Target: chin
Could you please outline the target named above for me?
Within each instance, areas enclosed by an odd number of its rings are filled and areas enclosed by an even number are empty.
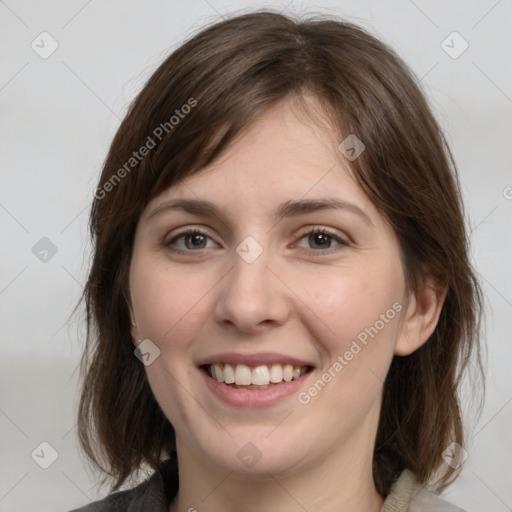
[[[272,428],[262,427],[258,434],[253,427],[250,435],[235,435],[227,441],[215,443],[209,442],[203,449],[213,465],[242,479],[255,479],[268,480],[270,476],[285,475],[290,475],[299,470],[298,466],[305,461],[304,449],[297,450],[297,446],[303,447],[304,443],[283,431],[281,436],[269,437]],[[215,444],[215,451],[211,450]]]

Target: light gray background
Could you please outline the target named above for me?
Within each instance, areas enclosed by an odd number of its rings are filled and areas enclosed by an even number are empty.
[[[478,424],[471,412],[472,437],[466,448],[470,454],[461,477],[446,493],[446,498],[470,511],[503,512],[512,509],[511,433],[512,415],[511,361],[512,261],[511,223],[512,219],[512,1],[347,0],[312,2],[235,2],[227,0],[189,0],[185,2],[87,1],[45,1],[0,0],[1,103],[0,148],[1,169],[0,210],[1,239],[0,288],[1,383],[0,406],[1,449],[0,474],[0,511],[65,511],[103,496],[105,489],[96,489],[93,474],[85,469],[76,437],[77,365],[81,351],[84,330],[76,318],[67,322],[85,281],[90,251],[87,229],[88,212],[99,173],[111,140],[129,103],[162,59],[187,36],[227,14],[267,6],[290,12],[324,12],[340,15],[369,29],[396,49],[417,74],[450,141],[461,174],[470,228],[474,263],[480,275],[487,300],[488,388],[485,408]],[[59,455],[49,469],[41,469],[30,455],[45,440]],[[469,48],[456,59],[447,54],[441,44],[455,30],[469,43]],[[45,60],[31,48],[32,40],[41,45],[39,34],[47,30],[60,46]],[[42,237],[50,238],[58,252],[44,263],[31,250]],[[452,37],[447,42],[457,54],[464,41]]]

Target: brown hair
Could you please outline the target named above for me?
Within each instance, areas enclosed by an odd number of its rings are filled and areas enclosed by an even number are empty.
[[[463,208],[455,164],[446,142],[413,75],[395,52],[358,26],[325,16],[297,20],[267,10],[230,18],[206,28],[173,52],[157,69],[131,105],[112,142],[93,203],[90,221],[94,258],[83,296],[87,317],[87,340],[80,368],[84,379],[79,408],[79,438],[84,451],[97,467],[115,480],[111,490],[116,490],[144,463],[155,469],[164,458],[175,456],[175,432],[154,398],[142,364],[135,356],[130,331],[128,276],[135,229],[141,213],[152,197],[212,162],[262,111],[291,95],[300,99],[311,94],[321,102],[341,140],[350,133],[357,136],[367,148],[351,165],[356,180],[393,227],[399,240],[407,284],[414,291],[428,274],[448,289],[437,327],[427,343],[409,356],[394,357],[385,382],[372,469],[376,488],[384,498],[402,469],[408,468],[426,485],[440,468],[439,489],[449,484],[459,474],[450,466],[442,467],[442,452],[453,440],[463,446],[466,440],[458,396],[459,383],[475,352],[483,384],[480,339],[481,291],[469,261]]]

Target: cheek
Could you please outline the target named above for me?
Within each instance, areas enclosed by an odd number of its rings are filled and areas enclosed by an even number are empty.
[[[309,309],[310,328],[330,353],[331,358],[344,353],[350,347],[353,340],[359,340],[382,338],[389,339],[394,337],[399,316],[396,310],[401,308],[397,305],[402,297],[403,283],[400,268],[394,270],[388,266],[386,270],[373,268],[341,268],[336,272],[330,272],[328,276],[319,276],[301,281],[298,296],[308,297],[305,302]]]
[[[209,283],[207,274],[187,274],[178,272],[157,261],[153,261],[145,263],[134,258],[130,276],[130,284],[133,306],[136,313],[138,332],[141,339],[148,338],[159,347],[161,351],[167,350],[172,346],[173,350],[178,350],[187,344],[189,339],[193,337],[194,326],[200,326],[201,306],[205,301],[206,295],[213,285]]]
[[[187,403],[188,395],[184,399],[176,380],[183,383],[190,382],[194,368],[189,364],[191,342],[197,338],[197,332],[204,316],[205,300],[201,300],[213,285],[208,286],[206,276],[192,276],[188,274],[177,272],[164,263],[146,258],[145,260],[134,258],[130,275],[130,287],[133,306],[137,320],[138,336],[140,340],[148,339],[157,346],[160,352],[154,363],[146,367],[146,372],[150,386],[157,401],[168,418],[175,427],[189,428],[183,422],[183,414],[200,414],[192,408]],[[193,417],[189,417],[189,422],[193,421]]]

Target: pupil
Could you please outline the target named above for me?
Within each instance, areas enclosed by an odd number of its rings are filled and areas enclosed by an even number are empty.
[[[326,244],[329,245],[328,242],[328,236],[322,233],[317,233],[311,236],[313,236],[314,243],[321,246]]]
[[[196,242],[202,243],[200,242],[205,240],[200,240],[204,238],[204,236],[200,234],[192,234],[194,235],[189,235],[189,237],[188,239],[192,241],[192,242],[193,247],[198,247],[198,243],[197,245]]]

